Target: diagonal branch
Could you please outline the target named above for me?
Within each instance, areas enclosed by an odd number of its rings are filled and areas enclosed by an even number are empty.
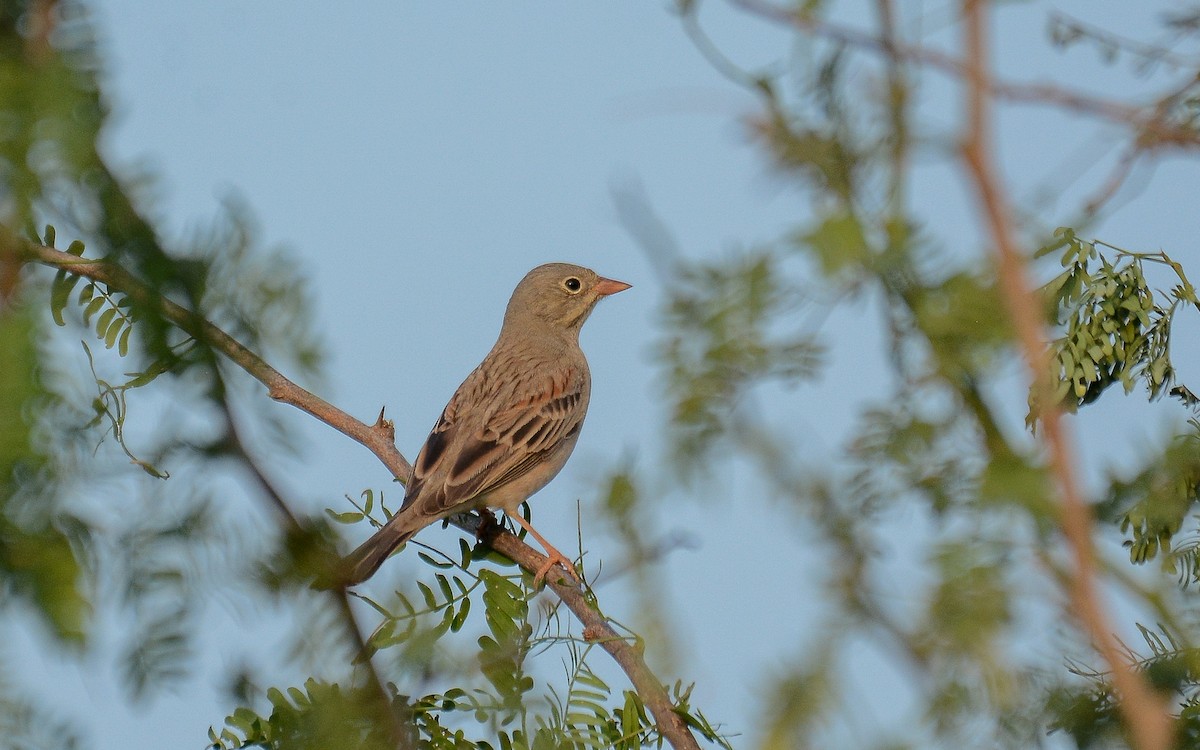
[[[1121,699],[1118,706],[1138,750],[1165,750],[1172,745],[1172,726],[1165,699],[1155,694],[1148,683],[1124,658],[1099,599],[1090,510],[1083,500],[1068,434],[1062,423],[1062,414],[1053,397],[1052,372],[1037,311],[1041,309],[1031,285],[992,154],[989,71],[984,0],[963,0],[963,13],[966,29],[965,50],[968,62],[966,129],[963,155],[970,179],[974,184],[997,257],[999,285],[1032,379],[1052,469],[1061,499],[1060,523],[1076,568],[1067,583],[1071,609],[1110,668]]]
[[[126,295],[219,352],[267,387],[270,398],[296,407],[367,447],[395,477],[406,481],[412,467],[395,446],[393,429],[382,417],[373,426],[364,423],[289,380],[266,361],[199,314],[165,298],[124,269],[103,260],[89,260],[44,246],[0,236],[0,258],[10,246],[21,263],[34,262],[101,282]],[[618,633],[578,586],[550,582],[550,586],[584,627],[585,637],[596,642],[618,663],[655,719],[659,733],[677,750],[699,750],[699,744],[676,709],[662,682],[647,665],[640,650]],[[538,571],[547,558],[494,523],[482,532],[482,540],[532,574]],[[467,516],[451,519],[456,526],[473,533],[478,530],[479,517]],[[280,498],[276,503],[283,513],[287,507]]]

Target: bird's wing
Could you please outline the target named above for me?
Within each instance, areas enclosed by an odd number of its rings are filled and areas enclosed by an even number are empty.
[[[522,476],[542,462],[555,448],[579,431],[586,409],[586,374],[576,367],[565,367],[502,393],[488,383],[488,371],[482,370],[475,372],[453,397],[418,455],[401,513],[414,504],[412,511],[431,520],[451,514],[456,507],[489,493]],[[472,411],[485,408],[482,414]]]

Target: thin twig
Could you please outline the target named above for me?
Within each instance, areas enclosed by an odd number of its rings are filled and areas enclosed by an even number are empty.
[[[903,213],[905,189],[908,172],[908,152],[910,144],[908,118],[909,89],[905,64],[898,52],[899,41],[896,25],[896,15],[893,0],[876,0],[876,13],[879,20],[881,45],[884,53],[888,58],[886,102],[891,134],[891,161],[890,182],[888,188],[888,209],[897,227],[904,223],[899,220]]]
[[[1089,23],[1058,10],[1054,10],[1049,15],[1050,25],[1076,32],[1081,36],[1114,51],[1121,50],[1140,58],[1146,63],[1163,63],[1179,69],[1189,69],[1196,66],[1197,60],[1174,52],[1159,43],[1147,43],[1115,33],[1107,29]]]
[[[1190,126],[1174,124],[1169,119],[1169,105],[1176,94],[1169,95],[1147,106],[1135,106],[1066,89],[1050,84],[1010,83],[989,78],[984,84],[992,96],[1017,103],[1047,105],[1094,116],[1130,127],[1140,150],[1149,150],[1155,147],[1200,145],[1200,130]],[[918,45],[895,43],[889,46],[880,38],[866,32],[826,20],[813,13],[804,12],[760,0],[731,0],[732,4],[760,17],[795,28],[838,43],[915,63],[961,80],[969,78],[969,63],[939,51]]]
[[[1069,438],[1061,420],[1061,411],[1053,397],[1051,369],[1037,312],[1041,307],[1035,297],[1013,227],[1009,208],[992,159],[989,71],[984,0],[963,0],[967,70],[966,130],[963,157],[980,202],[997,256],[999,286],[1032,378],[1052,470],[1061,497],[1060,522],[1076,567],[1067,587],[1072,609],[1112,672],[1115,686],[1122,699],[1118,706],[1138,750],[1166,750],[1171,744],[1172,728],[1165,698],[1156,695],[1145,680],[1125,660],[1098,598],[1091,512],[1082,499]]]
[[[292,382],[257,355],[202,316],[163,297],[124,269],[101,260],[88,260],[41,245],[16,241],[16,253],[24,262],[33,261],[98,281],[127,295],[141,306],[157,311],[167,320],[227,357],[266,387],[271,398],[296,407],[364,445],[399,479],[407,479],[412,467],[395,447],[392,426],[381,416],[374,425],[367,425]],[[599,643],[625,672],[657,724],[658,732],[677,750],[700,750],[697,741],[675,707],[662,683],[648,666],[639,650],[618,635],[603,615],[589,603],[581,588],[548,580],[549,585],[581,623],[586,637]],[[483,541],[530,573],[537,572],[545,561],[545,557],[497,524],[492,524],[481,533]],[[475,534],[479,521],[478,516],[458,516],[451,523]]]
[[[1135,145],[1131,145],[1122,154],[1097,192],[1085,202],[1083,210],[1086,217],[1094,217],[1117,193],[1125,184],[1142,154],[1141,149]]]

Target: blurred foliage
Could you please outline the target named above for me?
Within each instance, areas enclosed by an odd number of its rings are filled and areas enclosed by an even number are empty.
[[[0,339],[5,345],[5,367],[0,368],[0,419],[5,426],[0,433],[0,499],[0,564],[6,593],[31,602],[57,638],[79,643],[84,637],[89,617],[88,597],[81,587],[81,571],[70,546],[72,533],[79,539],[89,532],[65,517],[58,526],[52,514],[43,510],[50,504],[45,485],[50,483],[53,465],[36,444],[26,414],[28,407],[46,397],[46,389],[37,370],[37,352],[33,336],[36,324],[31,307],[11,308],[0,317]]]
[[[403,718],[409,744],[424,748],[634,748],[660,745],[662,740],[641,698],[633,691],[616,692],[588,664],[587,657],[596,645],[571,631],[573,621],[558,616],[557,603],[541,611],[530,606],[538,595],[527,572],[504,574],[480,564],[499,564],[491,549],[461,540],[458,558],[430,550],[417,555],[433,571],[430,584],[415,579],[411,591],[394,590],[388,601],[356,593],[378,616],[379,621],[356,660],[360,665],[379,654],[391,652],[408,682],[427,676],[430,670],[455,670],[454,633],[471,633],[471,623],[483,619],[486,631],[476,636],[476,670],[455,675],[458,683],[442,692],[416,696],[404,694],[395,682],[387,684],[391,712]],[[348,691],[338,684],[310,680],[301,688],[268,689],[269,714],[242,707],[226,718],[224,727],[209,730],[213,746],[223,750],[251,745],[273,748],[394,747],[395,743],[383,729],[388,719],[371,713],[379,710],[366,690]],[[729,747],[721,734],[700,711],[690,706],[690,688],[676,683],[673,697],[679,713],[700,735],[723,747]],[[544,661],[560,654],[566,671],[557,683],[546,680],[541,696],[534,693],[538,682],[525,668],[532,655]],[[375,493],[367,490],[358,511],[338,515],[341,523],[356,523],[371,515]]]
[[[257,573],[256,558],[267,559],[282,536],[268,527],[244,534],[246,505],[226,502],[216,511],[207,499],[241,478],[226,432],[234,409],[266,436],[286,435],[281,417],[265,412],[259,390],[247,401],[249,379],[220,367],[207,344],[177,329],[160,315],[153,297],[137,298],[71,273],[19,268],[26,240],[54,247],[60,233],[73,236],[62,244],[70,255],[119,265],[155,294],[209,315],[282,365],[314,380],[320,368],[320,350],[310,320],[311,298],[287,254],[263,252],[247,211],[233,202],[193,237],[170,241],[153,228],[154,200],[145,175],[118,176],[100,155],[100,138],[107,119],[103,63],[88,6],[80,2],[0,2],[0,388],[0,627],[17,628],[22,613],[35,612],[47,633],[76,655],[113,646],[94,642],[92,629],[97,617],[121,623],[117,650],[99,653],[114,664],[133,698],[149,698],[193,675],[199,619],[219,581],[223,597],[246,597],[243,607],[272,595]],[[42,706],[25,696],[31,676],[25,663],[0,694],[0,720],[7,747],[92,747],[92,742],[65,728],[79,718],[68,703]],[[146,471],[130,475],[129,461]]]
[[[1058,590],[1074,573],[1063,557],[1055,490],[1034,433],[1020,431],[1013,418],[1038,408],[1010,398],[1024,375],[987,246],[943,226],[914,167],[961,154],[922,102],[926,85],[920,60],[921,11],[885,1],[847,26],[839,3],[738,4],[750,16],[793,32],[793,46],[763,68],[743,70],[705,32],[705,4],[677,3],[684,29],[713,67],[757,98],[759,111],[749,119],[751,134],[791,193],[805,197],[795,225],[771,242],[714,260],[707,248],[679,249],[661,241],[645,242],[667,280],[659,346],[670,418],[667,433],[674,475],[680,481],[750,463],[755,480],[719,490],[769,495],[804,515],[804,544],[818,544],[824,577],[820,610],[827,627],[800,646],[764,692],[762,748],[846,746],[839,723],[857,728],[860,706],[879,698],[882,689],[854,693],[863,676],[847,673],[845,660],[870,648],[911,687],[909,718],[874,732],[886,747],[1113,747],[1126,741],[1107,674],[1073,622],[1060,622]],[[1200,683],[1191,664],[1199,631],[1175,584],[1192,585],[1200,568],[1200,529],[1195,528],[1200,399],[1179,378],[1171,357],[1178,317],[1199,307],[1185,270],[1166,252],[1133,252],[1085,238],[1075,229],[1038,226],[1040,206],[1023,207],[1021,233],[1033,274],[1040,280],[1057,400],[1070,413],[1100,403],[1112,384],[1178,400],[1178,430],[1165,441],[1100,473],[1095,536],[1103,566],[1100,577],[1153,626],[1137,625],[1146,646],[1125,656],[1156,685],[1176,698],[1181,747],[1189,747]],[[1140,43],[1098,23],[1052,13],[1048,41],[1063,48],[1087,42],[1102,51],[1101,64],[1128,64],[1145,76],[1168,67],[1190,83],[1167,90],[1154,110],[1186,137],[1196,131],[1197,15],[1192,8],[1160,20],[1171,44]],[[879,316],[884,334],[879,352],[857,352],[856,361],[882,362],[881,392],[853,393],[821,379],[840,353],[841,327],[822,323],[846,314]],[[806,398],[832,392],[863,406],[831,454],[814,459],[804,414]],[[1149,580],[1124,569],[1116,539],[1122,532],[1133,564],[1160,558],[1165,578]],[[665,234],[644,219],[650,212],[622,207],[634,234],[645,241]],[[1158,136],[1139,129],[1130,136],[1131,160],[1153,149]],[[1084,217],[1101,209],[1117,187],[1106,185],[1083,208]],[[920,559],[895,571],[898,543]],[[906,539],[889,540],[903,516]]]
[[[17,629],[23,612],[68,653],[87,653],[97,616],[116,618],[125,630],[117,662],[132,699],[152,697],[194,673],[202,613],[216,593],[242,615],[271,602],[289,609],[298,624],[288,661],[313,675],[296,686],[263,688],[279,671],[238,665],[229,716],[208,734],[213,747],[635,748],[663,743],[638,693],[617,687],[597,647],[498,554],[463,541],[457,556],[421,550],[425,571],[401,591],[352,597],[373,624],[360,649],[342,608],[303,585],[330,543],[323,519],[265,520],[258,507],[280,507],[237,432],[249,426],[257,450],[289,451],[293,431],[256,386],[201,339],[164,319],[157,301],[168,298],[216,323],[274,364],[319,382],[321,357],[305,279],[285,251],[264,249],[248,208],[233,200],[186,238],[167,238],[157,227],[152,176],[110,168],[97,147],[108,118],[103,59],[87,4],[68,0],[0,1],[0,352],[0,629]],[[667,406],[668,480],[693,490],[737,461],[753,466],[759,491],[797,512],[825,560],[820,632],[759,677],[762,748],[838,747],[837,720],[854,726],[866,700],[849,687],[847,655],[877,654],[911,686],[906,724],[883,728],[889,747],[1113,747],[1126,741],[1107,673],[1060,609],[1060,588],[1072,574],[1061,558],[1055,495],[1035,437],[1018,426],[1026,404],[1013,339],[987,249],[914,209],[916,158],[958,153],[930,140],[938,125],[919,110],[925,80],[894,43],[904,25],[882,13],[870,45],[821,32],[838,3],[807,2],[772,20],[797,34],[783,65],[742,72],[704,34],[698,2],[679,2],[684,29],[716,67],[758,99],[748,129],[780,179],[807,197],[794,226],[771,242],[721,255],[681,251],[656,260],[669,279],[656,348]],[[1175,700],[1180,748],[1200,739],[1200,685],[1194,610],[1178,591],[1200,582],[1200,533],[1194,508],[1200,479],[1200,402],[1171,362],[1175,314],[1200,307],[1183,267],[1165,252],[1136,253],[1031,222],[1022,227],[1040,289],[1059,404],[1072,412],[1101,404],[1113,385],[1173,398],[1188,424],[1103,478],[1095,508],[1102,575],[1146,621],[1126,658]],[[807,445],[791,421],[836,350],[821,323],[866,309],[882,323],[881,392],[852,395],[864,405],[831,459],[804,461]],[[625,546],[645,636],[620,626],[634,647],[669,650],[670,614],[658,610],[653,564],[678,541],[656,536],[642,476],[626,461],[606,479],[603,508]],[[1184,68],[1191,77],[1157,102],[1154,110],[1181,133],[1196,126],[1197,60],[1177,50],[1200,37],[1200,12],[1185,7],[1160,21],[1175,42],[1171,51],[1135,42],[1082,21],[1056,15],[1048,33],[1052,45],[1092,44],[1105,64]],[[0,735],[20,747],[88,747],[70,706],[42,705],[9,669],[0,690]],[[25,240],[56,248],[62,234],[68,254],[121,268],[150,293],[137,296],[61,269],[23,268]],[[693,705],[691,686],[676,681],[670,691],[676,712],[704,741],[728,748],[727,732]],[[368,490],[352,510],[328,512],[336,523],[381,523],[382,496]],[[898,563],[888,538],[898,511],[918,521],[903,545],[920,559],[910,567]],[[1159,560],[1162,575],[1131,575],[1116,540],[1121,534],[1131,563]],[[1133,136],[1136,153],[1164,146],[1148,128]]]
[[[750,386],[766,381],[791,381],[813,372],[819,351],[809,335],[786,332],[773,335],[771,323],[786,317],[796,304],[773,257],[766,253],[709,265],[701,263],[679,267],[664,323],[666,337],[658,351],[669,374],[672,423],[676,431],[676,459],[699,469],[713,453],[717,437],[733,431],[741,394]]]
[[[55,714],[56,707],[43,706],[25,696],[22,691],[5,679],[0,679],[0,733],[7,748],[59,748],[63,750],[78,750],[88,746],[77,729]],[[9,663],[2,663],[0,667],[0,676],[14,673]]]

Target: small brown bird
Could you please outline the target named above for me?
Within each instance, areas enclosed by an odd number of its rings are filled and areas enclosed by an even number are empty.
[[[572,561],[552,546],[517,513],[518,506],[553,479],[561,470],[576,445],[589,402],[591,382],[588,366],[578,340],[582,325],[601,298],[628,289],[631,285],[599,276],[591,269],[555,262],[532,269],[517,286],[509,302],[499,337],[491,351],[455,392],[415,460],[401,508],[383,527],[342,561],[340,582],[352,586],[372,576],[393,550],[425,526],[444,518],[474,509],[499,508],[534,536],[547,551],[548,559],[536,575],[539,581],[555,563],[560,563],[575,577]]]

